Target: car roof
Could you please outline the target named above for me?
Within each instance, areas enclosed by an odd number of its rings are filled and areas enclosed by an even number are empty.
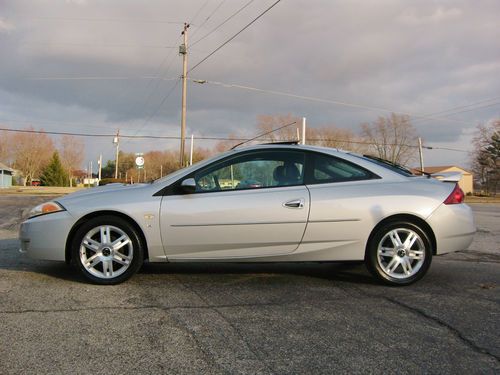
[[[268,149],[277,149],[281,148],[289,150],[299,150],[303,151],[306,150],[326,153],[330,154],[335,153],[347,154],[351,152],[336,148],[317,146],[299,144],[271,143],[267,143],[265,144],[260,144],[242,147],[235,148],[233,151],[237,152],[253,150]]]

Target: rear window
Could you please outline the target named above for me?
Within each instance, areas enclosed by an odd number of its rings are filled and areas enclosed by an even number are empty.
[[[381,160],[373,159],[369,157],[352,154],[349,155],[351,155],[364,160],[372,163],[387,169],[404,176],[408,177],[412,177],[416,176],[414,175],[408,170],[404,167],[403,166],[391,165],[389,161],[385,162]]]

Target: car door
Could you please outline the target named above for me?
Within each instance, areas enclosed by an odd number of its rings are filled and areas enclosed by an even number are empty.
[[[161,232],[165,251],[169,260],[182,259],[211,259],[256,257],[286,254],[294,251],[298,246],[304,233],[308,216],[310,203],[308,189],[303,185],[305,160],[304,154],[299,151],[275,150],[263,150],[241,153],[216,162],[197,171],[182,179],[193,178],[196,183],[196,190],[192,193],[187,194],[183,192],[179,180],[169,193],[162,198],[161,209]]]
[[[307,229],[300,246],[300,251],[304,253],[316,253],[315,259],[320,260],[326,259],[349,260],[363,259],[366,241],[371,231],[378,220],[383,209],[374,197],[379,194],[380,184],[375,183],[381,178],[373,173],[352,162],[326,154],[310,153],[308,159],[306,181],[312,201]]]

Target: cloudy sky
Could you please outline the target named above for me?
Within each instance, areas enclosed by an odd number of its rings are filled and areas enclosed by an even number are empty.
[[[254,24],[190,73],[191,78],[247,86],[328,100],[329,102],[313,101],[211,84],[188,83],[188,136],[227,136],[230,132],[252,135],[258,114],[288,114],[306,118],[310,127],[334,126],[359,131],[359,124],[387,114],[384,110],[413,114],[413,122],[426,145],[467,150],[476,125],[500,116],[500,1],[355,1],[283,0]],[[189,67],[193,66],[272,4],[276,0],[151,0],[145,1],[133,0],[0,0],[0,127],[20,129],[32,126],[36,129],[84,133],[112,133],[119,129],[122,134],[179,136],[181,89],[179,82],[182,60],[178,53],[183,21],[190,22],[189,39],[193,44],[189,54]],[[468,153],[429,149],[425,154],[427,165],[468,164]],[[177,149],[178,141],[156,140],[127,140],[120,145],[125,152],[142,152],[152,149]],[[86,138],[86,160],[95,159],[101,151],[105,158],[113,158],[112,138]],[[240,9],[238,14],[218,28],[221,23]],[[199,145],[209,147],[214,145],[201,140]],[[418,116],[433,117],[424,120]]]

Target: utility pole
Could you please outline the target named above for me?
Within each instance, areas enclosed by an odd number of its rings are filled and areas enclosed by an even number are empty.
[[[190,160],[189,165],[191,166],[193,162],[193,158],[194,144],[194,136],[192,133],[191,137],[190,150]]]
[[[102,154],[100,154],[98,162],[99,168],[98,173],[98,177],[99,181],[101,180],[102,166]]]
[[[304,116],[302,119],[302,135],[301,144],[304,145],[305,145],[306,137],[306,119]]]
[[[420,136],[418,139],[419,150],[420,162],[420,169],[423,173],[424,171],[424,164],[423,155],[422,142]]]
[[[118,171],[119,153],[119,129],[118,129],[116,137],[114,137],[113,144],[115,144],[116,148],[115,167],[115,179],[118,179]]]
[[[182,45],[179,48],[179,52],[183,57],[183,63],[182,84],[182,96],[181,119],[181,133],[180,156],[180,164],[181,168],[184,167],[185,140],[186,124],[186,108],[187,86],[187,49],[188,51],[187,43],[188,39],[187,32],[189,27],[189,23],[184,23],[184,28],[182,33],[184,41]]]

